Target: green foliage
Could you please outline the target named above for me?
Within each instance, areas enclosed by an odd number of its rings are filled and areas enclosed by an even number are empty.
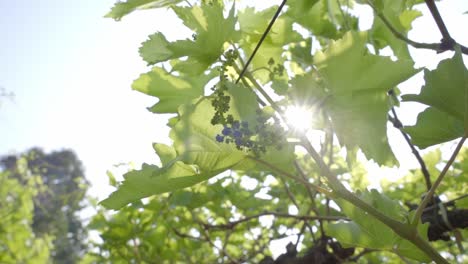
[[[341,144],[352,150],[357,145],[367,157],[373,159],[380,164],[384,164],[394,159],[386,135],[386,117],[390,106],[386,92],[418,72],[412,66],[412,61],[403,61],[393,62],[388,58],[369,54],[366,48],[367,34],[347,33],[341,40],[331,44],[325,52],[316,54],[314,61],[319,73],[324,79],[330,98],[327,102],[335,131]]]
[[[209,75],[210,76],[203,75],[196,77],[187,76],[179,77],[173,76],[162,68],[158,67],[154,67],[150,72],[141,75],[132,85],[133,89],[149,95],[154,96],[159,98],[159,102],[150,108],[150,111],[156,113],[177,113],[177,107],[181,105],[190,103],[194,99],[202,95],[203,95],[203,89],[207,82],[215,76]],[[177,90],[176,94],[173,92]]]
[[[423,262],[427,262],[431,259],[407,240],[402,240],[396,233],[387,226],[373,217],[369,215],[364,211],[356,207],[344,200],[337,200],[344,214],[351,218],[353,221],[345,223],[328,224],[328,233],[334,237],[344,245],[351,246],[359,246],[365,248],[376,249],[381,250],[394,251],[398,254]],[[405,222],[405,219],[409,219],[407,213],[399,203],[379,193],[375,190],[363,192],[359,195],[361,199],[371,205],[383,214],[397,221]],[[420,234],[426,237],[428,224],[420,226]]]
[[[50,262],[50,253],[53,249],[52,241],[52,237],[48,235],[39,235],[34,233],[32,225],[33,224],[34,208],[33,203],[38,190],[43,187],[40,177],[31,175],[27,168],[27,160],[21,159],[17,165],[18,174],[14,175],[6,171],[0,171],[0,216],[2,220],[0,223],[0,262],[5,264],[28,263],[36,263],[41,264]]]
[[[116,192],[101,203],[105,206],[114,209],[118,209],[127,204],[142,198],[191,186],[197,183],[202,182],[228,169],[243,169],[241,170],[260,168],[247,158],[249,153],[238,149],[234,145],[223,144],[216,141],[215,135],[223,130],[221,125],[213,126],[207,117],[214,116],[214,110],[209,99],[200,99],[193,105],[184,105],[179,108],[179,117],[171,132],[171,137],[174,141],[173,148],[159,144],[155,145],[156,153],[161,157],[162,167],[151,165],[144,165],[141,170],[131,171],[124,176],[125,180]],[[231,98],[230,103],[230,113],[234,118],[249,121],[255,120],[256,109],[247,106],[254,106],[255,100],[252,92],[245,87],[232,84],[229,90]],[[287,156],[278,157],[278,151],[272,149],[265,154],[265,159],[279,164],[283,164],[288,160]],[[292,159],[292,152],[287,152]]]
[[[233,40],[234,27],[236,20],[234,17],[234,8],[232,8],[227,18],[223,18],[223,6],[216,2],[211,4],[204,4],[191,8],[187,8],[173,7],[174,11],[184,23],[188,27],[194,31],[193,40],[180,40],[173,42],[169,42],[160,32],[150,36],[149,40],[145,41],[140,49],[140,55],[150,66],[156,63],[188,56],[187,60],[178,62],[174,68],[178,69],[185,68],[189,68],[192,75],[199,75],[209,66],[216,61],[223,52],[223,44],[227,41]]]
[[[0,163],[12,177],[25,180],[19,180],[28,188],[36,188],[32,197],[32,229],[37,237],[50,237],[54,246],[50,250],[51,260],[55,263],[76,263],[83,254],[86,247],[84,243],[87,235],[78,212],[84,207],[84,200],[88,184],[84,176],[81,163],[73,151],[65,150],[47,153],[36,147],[18,156],[10,156],[2,157]],[[44,183],[31,186],[27,185],[30,180],[24,175],[28,173],[33,173],[35,180]],[[25,166],[20,171],[19,166]]]
[[[463,62],[462,53],[458,50],[452,59],[447,59],[440,62],[437,68],[433,71],[425,70],[425,78],[426,84],[423,86],[419,95],[406,95],[402,98],[407,101],[416,101],[431,106],[419,115],[417,124],[411,127],[407,127],[406,130],[411,136],[415,145],[424,148],[468,135],[468,71]],[[426,132],[431,130],[431,134]]]
[[[117,2],[111,10],[111,11],[106,14],[105,17],[113,18],[117,21],[121,20],[122,17],[138,9],[158,8],[167,6],[181,2],[183,0],[128,0],[124,2]]]
[[[462,47],[450,46],[453,41],[445,36],[440,45],[417,43],[406,39],[415,19],[423,15],[413,7],[424,1],[355,1],[371,6],[374,12],[373,26],[366,31],[359,28],[358,18],[354,14],[354,1],[290,0],[277,18],[278,5],[260,10],[252,7],[239,8],[230,1],[183,2],[175,1],[129,1],[117,4],[107,16],[117,20],[136,9],[168,6],[194,34],[183,40],[168,41],[162,33],[156,31],[141,46],[140,55],[152,68],[134,81],[132,88],[160,100],[148,110],[157,114],[176,114],[169,121],[171,146],[157,143],[153,145],[161,164],[145,164],[140,168],[126,173],[121,183],[110,174],[110,182],[118,189],[100,204],[107,208],[120,210],[111,216],[101,209],[89,227],[99,231],[103,242],[96,244],[102,254],[88,254],[85,263],[147,263],[207,263],[240,262],[257,263],[270,253],[267,248],[272,240],[293,236],[297,246],[306,246],[297,262],[321,259],[330,263],[356,260],[365,263],[429,262],[447,263],[440,253],[455,261],[464,260],[449,242],[428,242],[434,235],[434,223],[426,217],[444,217],[444,212],[435,210],[433,215],[423,213],[423,224],[415,225],[411,219],[423,211],[423,207],[413,211],[428,188],[423,183],[443,178],[441,151],[435,151],[424,156],[427,172],[412,171],[398,186],[382,182],[382,191],[366,190],[371,179],[359,153],[382,166],[396,166],[398,162],[391,149],[387,135],[387,121],[409,134],[408,143],[425,148],[467,135],[468,74],[462,58]],[[409,45],[440,51],[447,49],[456,50],[454,58],[443,60],[434,71],[414,68]],[[456,182],[464,180],[466,150],[462,150],[443,182],[434,189],[455,199],[467,191]],[[423,103],[430,107],[420,113],[416,126],[403,127],[392,108],[399,105],[400,94],[404,100]],[[398,85],[424,70],[425,83],[419,95],[408,95]],[[304,131],[296,127],[286,114],[291,106],[306,108],[314,118],[305,117],[308,127]],[[382,56],[382,49],[390,50],[394,56]],[[459,199],[456,206],[465,204],[467,200]],[[440,233],[446,235],[455,228],[449,228]],[[316,132],[321,135],[314,139],[310,132]],[[289,247],[287,257],[296,252]]]
[[[412,21],[422,15],[420,11],[412,9],[412,7],[406,0],[397,0],[395,1],[375,1],[377,2],[381,2],[381,14],[386,17],[389,23],[391,23],[396,30],[405,36],[411,28]],[[371,32],[373,41],[372,42],[374,46],[377,50],[381,49],[386,46],[390,46],[396,56],[400,59],[410,59],[411,57],[409,53],[408,45],[404,42],[396,38],[391,31],[378,16],[374,16],[374,20]]]

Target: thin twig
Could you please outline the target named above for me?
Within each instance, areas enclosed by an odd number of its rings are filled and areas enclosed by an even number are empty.
[[[359,255],[353,256],[353,257],[348,260],[356,263],[358,259],[367,254],[378,251],[380,250],[378,250],[365,248],[365,249],[358,254]]]
[[[225,224],[214,225],[206,223],[201,223],[204,228],[211,229],[225,229],[230,230],[240,224],[257,219],[262,216],[270,215],[279,218],[289,218],[304,221],[316,221],[320,220],[325,221],[340,221],[338,220],[350,221],[347,217],[333,216],[317,216],[297,215],[293,215],[284,213],[272,212],[264,212],[258,214],[252,215],[236,221],[229,222]]]
[[[309,186],[308,185],[304,185],[304,187],[305,187],[312,204],[311,210],[316,214],[314,215],[319,215],[319,210],[318,212],[316,202],[315,200],[315,196],[317,193],[318,192],[313,192]],[[294,163],[296,169],[301,177],[305,180],[307,180],[307,178],[301,167],[297,160],[295,160]],[[309,226],[309,229],[314,240],[315,242],[315,235],[312,229]],[[322,221],[319,221],[319,225],[322,226]]]
[[[264,253],[272,240],[267,238],[268,242],[266,243],[262,243],[259,247],[259,242],[263,240],[263,238],[260,234],[260,236],[254,240],[258,241],[252,247],[250,251],[251,253],[247,254],[250,255],[243,258],[242,259],[241,263],[246,263],[244,262],[250,263],[253,261],[247,261],[253,259],[259,254],[263,255],[263,251]],[[256,251],[255,248],[257,245],[258,249]]]
[[[132,238],[131,240],[133,245],[132,246],[133,251],[136,259],[137,263],[141,263],[142,261],[142,259],[138,248],[138,244],[136,238]]]
[[[206,242],[207,242],[206,240],[199,237],[197,237],[183,233],[174,228],[172,228],[172,231],[178,236],[182,238],[186,238],[199,241]]]
[[[258,43],[257,44],[253,52],[246,63],[237,80],[236,81],[237,84],[243,76],[249,65],[256,54],[261,45],[267,36],[272,27],[282,10],[287,1],[288,0],[283,0],[273,17]]]
[[[215,243],[213,242],[209,236],[209,235],[206,230],[202,230],[202,232],[201,232],[206,239],[207,242],[213,247],[219,250],[225,256],[232,262],[230,263],[240,264],[240,262],[230,255],[227,251],[222,248],[217,247]]]
[[[438,207],[441,205],[445,207],[454,206],[455,206],[455,202],[458,200],[464,199],[464,198],[468,197],[468,194],[465,194],[458,197],[448,201],[441,203],[436,203],[432,204],[429,206],[425,207],[424,211],[423,209],[423,214],[428,211],[430,211],[437,207]],[[417,208],[417,204],[405,203],[410,209],[411,210],[413,210]]]
[[[454,40],[450,35],[446,26],[442,18],[434,1],[435,0],[425,0],[425,2],[429,9],[442,35],[442,45],[447,49],[453,49],[456,42]]]
[[[468,47],[459,44],[452,39],[453,43],[449,45],[449,44],[444,42],[440,43],[422,43],[414,41],[410,39],[406,36],[394,28],[393,26],[385,16],[369,1],[367,2],[372,8],[377,15],[392,33],[395,37],[407,43],[415,48],[424,49],[429,49],[434,50],[438,52],[442,52],[448,50],[454,50],[456,45],[457,44],[460,46],[462,53],[468,54]],[[441,40],[444,41],[444,39]]]
[[[300,210],[300,208],[296,200],[290,190],[289,187],[282,177],[280,177],[281,181],[283,184],[287,195],[291,201],[297,209],[299,212]]]
[[[206,227],[204,223],[200,220],[198,219],[194,213],[195,212],[191,212],[192,216],[192,219],[202,227],[202,231],[201,229],[200,232],[208,243],[213,247],[217,249],[218,250],[232,262],[230,263],[240,264],[240,262],[228,253],[223,245],[220,249],[215,243],[214,243],[210,237]]]
[[[403,125],[402,124],[398,117],[394,108],[392,106],[391,110],[393,117],[389,116],[389,119],[395,128],[397,128],[400,132],[411,149],[411,150],[413,154],[416,158],[421,168],[421,171],[424,177],[427,189],[428,190],[430,190],[431,186],[432,186],[430,176],[430,174],[424,161],[419,152],[411,141],[407,133],[402,130]]]
[[[383,14],[369,1],[366,2],[371,6],[375,13],[382,21],[393,34],[395,37],[406,42],[407,43],[416,48],[422,48],[435,50],[439,50],[441,44],[437,43],[421,43],[411,40],[408,38],[402,33],[397,30]]]
[[[249,84],[246,79],[242,78],[242,83],[247,87],[251,89],[251,90],[255,95],[257,100],[262,106],[266,106],[266,104],[259,96],[255,91]],[[240,72],[240,70],[239,66],[235,63],[232,65],[236,72]],[[241,58],[239,58],[240,63],[243,64],[243,62]]]
[[[342,10],[342,6],[339,0],[336,0],[338,7],[344,22],[344,27],[347,31],[350,30],[350,26],[348,20],[348,19],[344,13],[343,8]]]
[[[333,198],[335,197],[334,193],[324,188],[309,182],[309,181],[302,179],[279,168],[265,161],[252,156],[247,157],[263,165],[268,167],[274,171],[275,171],[285,176],[302,183],[312,188],[316,191],[324,194]]]
[[[288,185],[286,181],[285,181],[283,177],[280,177],[280,179],[283,184],[287,194],[289,198],[297,209],[299,213],[300,209],[299,205],[294,196],[290,190]],[[312,228],[306,221],[305,224],[308,228],[310,230],[312,230]],[[319,215],[317,211],[313,209],[312,210],[314,211],[315,215]],[[311,212],[310,211],[309,209],[307,213]],[[307,190],[307,187],[306,188]]]
[[[434,183],[431,188],[425,196],[423,200],[417,209],[415,214],[412,220],[412,225],[415,226],[418,224],[421,218],[423,212],[426,206],[432,198],[433,194],[434,196],[435,191],[443,179],[446,174],[446,173],[451,166],[462,147],[466,139],[465,137],[462,137],[452,155],[447,163]]]

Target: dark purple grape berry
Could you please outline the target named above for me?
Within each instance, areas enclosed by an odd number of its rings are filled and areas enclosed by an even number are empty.
[[[224,137],[223,136],[218,134],[217,136],[216,134],[216,141],[220,142],[221,144],[224,140]]]
[[[235,130],[233,133],[233,137],[237,139],[240,139],[242,136],[242,132],[238,130]]]
[[[226,126],[225,126],[223,130],[222,129],[222,134],[225,136],[231,135],[232,131],[232,129]]]

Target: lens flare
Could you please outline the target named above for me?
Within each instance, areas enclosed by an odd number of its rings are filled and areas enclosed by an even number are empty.
[[[308,129],[310,128],[312,120],[312,114],[313,116],[312,110],[304,107],[298,106],[291,106],[287,107],[285,112],[286,122],[297,130],[304,132]]]

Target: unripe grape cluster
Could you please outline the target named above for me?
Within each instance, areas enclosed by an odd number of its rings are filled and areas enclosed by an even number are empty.
[[[262,112],[259,108],[256,113],[256,117],[255,121],[248,122],[244,120],[236,120],[231,114],[227,114],[230,108],[229,104],[231,99],[227,92],[227,87],[226,83],[229,82],[228,77],[225,73],[227,71],[227,67],[232,65],[238,57],[238,53],[233,50],[228,50],[224,56],[226,59],[220,68],[220,82],[212,88],[213,92],[211,96],[211,103],[216,112],[210,122],[214,125],[222,124],[223,128],[221,132],[215,136],[217,142],[235,145],[238,150],[251,151],[257,156],[266,152],[268,146],[274,146],[281,150],[285,141],[286,133],[279,121],[273,118],[274,122],[267,122],[271,117]]]
[[[285,69],[284,65],[279,63],[278,62],[275,66],[275,62],[273,58],[270,58],[268,62],[268,64],[270,68],[269,78],[272,80],[276,77],[274,76],[279,76],[279,77],[283,76]]]
[[[219,143],[235,144],[236,148],[240,150],[251,151],[257,156],[266,152],[267,146],[275,146],[278,150],[283,147],[286,134],[283,128],[275,122],[272,124],[267,123],[267,119],[264,115],[261,110],[257,110],[257,119],[253,130],[247,121],[241,121],[235,120],[231,123],[225,124],[220,134],[217,134],[215,138]]]

